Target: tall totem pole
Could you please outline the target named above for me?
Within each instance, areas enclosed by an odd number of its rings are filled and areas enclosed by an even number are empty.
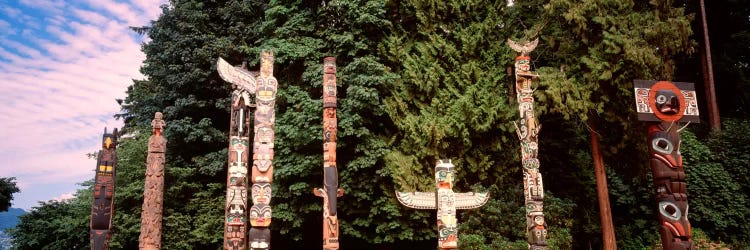
[[[456,209],[473,209],[483,206],[489,198],[488,193],[456,193],[452,190],[455,177],[454,172],[454,166],[449,158],[437,162],[435,169],[435,174],[436,188],[435,192],[396,192],[397,198],[402,205],[412,208],[419,209],[437,209],[438,243],[439,249],[456,249],[458,244],[458,232],[456,213]]]
[[[315,188],[313,193],[317,196],[322,197],[323,201],[323,250],[330,250],[339,249],[338,227],[337,210],[336,211],[337,197],[343,196],[343,190],[338,188],[338,173],[336,163],[336,142],[337,124],[336,109],[337,105],[336,92],[336,63],[334,57],[327,57],[324,59],[323,96],[323,163],[324,183],[323,188]]]
[[[116,128],[110,135],[105,128],[102,140],[102,148],[98,153],[95,178],[93,198],[90,222],[90,242],[92,250],[99,250],[108,249],[109,241],[111,237],[111,231],[114,208],[114,198],[115,178],[117,161],[116,148],[118,133]]]
[[[634,80],[636,106],[639,120],[649,122],[648,129],[649,153],[655,191],[659,221],[659,230],[664,250],[676,250],[695,249],[691,237],[691,227],[687,217],[688,211],[685,176],[682,158],[679,149],[681,142],[679,133],[681,129],[679,122],[700,122],[695,89],[692,83]]]
[[[162,118],[162,112],[156,112],[155,117],[151,123],[153,130],[153,135],[149,138],[148,147],[147,166],[146,166],[144,190],[144,201],[142,207],[141,231],[139,239],[139,249],[152,250],[156,250],[161,249],[163,189],[164,189],[164,168],[166,145],[167,141],[162,135],[164,127],[166,124]]]
[[[540,163],[537,157],[538,151],[538,136],[541,126],[537,121],[534,109],[534,101],[532,85],[532,81],[539,76],[531,71],[529,53],[534,50],[538,43],[538,38],[533,41],[520,45],[508,38],[508,45],[514,50],[522,54],[515,59],[515,71],[517,100],[519,104],[520,117],[520,121],[514,123],[521,144],[522,168],[524,179],[523,183],[524,187],[524,197],[526,208],[526,221],[527,241],[529,245],[529,249],[547,249],[547,244],[546,239],[547,235],[546,224],[543,212],[543,203],[544,193],[541,173],[539,171]]]
[[[270,249],[270,234],[271,210],[270,206],[273,171],[272,161],[273,157],[274,127],[275,117],[274,108],[277,86],[277,82],[273,75],[273,52],[262,51],[260,60],[261,66],[260,73],[250,72],[241,67],[234,67],[219,57],[217,64],[217,70],[222,78],[233,85],[229,151],[225,228],[224,249],[239,250],[247,249],[247,219],[249,214],[251,227],[249,231],[250,249]],[[251,194],[253,203],[248,212],[247,205],[247,194],[248,184],[247,177],[249,157],[249,137],[250,129],[249,108],[252,106],[250,96],[255,93],[254,133],[253,150],[253,164],[251,172],[252,189]]]

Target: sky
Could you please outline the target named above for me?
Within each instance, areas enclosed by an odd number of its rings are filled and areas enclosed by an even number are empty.
[[[161,14],[161,6],[166,0],[130,0],[124,1],[95,0],[0,0],[0,177],[15,177],[21,192],[14,195],[11,206],[28,210],[39,205],[39,201],[70,199],[82,182],[93,179],[96,160],[85,155],[101,149],[101,139],[105,126],[109,131],[124,124],[112,117],[121,110],[115,99],[124,99],[133,79],[146,79],[139,71],[145,56],[139,47],[149,39],[130,30],[129,26],[146,26]]]

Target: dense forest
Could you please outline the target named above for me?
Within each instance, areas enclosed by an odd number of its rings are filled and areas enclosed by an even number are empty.
[[[540,38],[539,46],[530,54],[534,70],[540,75],[535,94],[541,130],[539,136],[539,158],[546,191],[544,203],[550,249],[601,249],[602,238],[591,149],[591,129],[598,135],[606,169],[618,249],[657,249],[659,238],[646,141],[646,125],[636,119],[632,83],[636,79],[670,80],[696,83],[703,123],[690,125],[682,133],[682,145],[694,239],[700,247],[717,246],[743,250],[750,238],[750,99],[750,0],[706,1],[719,108],[722,121],[722,131],[712,131],[708,125],[701,65],[703,36],[698,1],[676,0],[627,1],[521,0],[510,1],[468,0],[391,0],[270,1],[244,0],[213,1],[173,0],[151,24],[133,29],[151,38],[141,47],[146,56],[140,71],[148,78],[133,80],[117,117],[126,121],[118,147],[118,169],[112,249],[137,249],[147,147],[154,112],[164,112],[167,141],[162,248],[166,249],[219,249],[222,243],[231,86],[219,77],[215,64],[218,57],[257,70],[261,50],[271,50],[275,53],[274,75],[279,81],[274,162],[272,243],[273,249],[320,249],[321,201],[311,191],[322,184],[322,60],[326,55],[338,58],[338,159],[340,187],[347,191],[338,201],[342,249],[435,249],[436,239],[434,212],[403,207],[397,202],[394,191],[434,191],[433,167],[437,159],[451,158],[457,169],[456,192],[489,191],[493,196],[483,208],[458,212],[460,249],[527,249],[519,143],[512,123],[519,118],[511,71],[516,54],[505,41]],[[16,249],[76,249],[88,247],[92,181],[86,181],[73,200],[41,202],[11,231]]]

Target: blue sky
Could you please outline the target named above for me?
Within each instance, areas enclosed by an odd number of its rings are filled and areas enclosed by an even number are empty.
[[[115,100],[124,97],[127,87],[132,84],[132,79],[145,79],[138,71],[145,57],[139,47],[147,38],[134,33],[127,27],[149,25],[150,20],[158,18],[165,0],[142,0],[120,1],[98,0],[22,0],[18,1],[0,0],[0,177],[16,177],[21,192],[14,196],[13,207],[29,210],[41,201],[70,198],[75,191],[80,188],[77,184],[94,177],[95,159],[88,159],[86,154],[99,150],[101,137],[104,128],[122,127],[122,122],[112,118],[120,109]]]

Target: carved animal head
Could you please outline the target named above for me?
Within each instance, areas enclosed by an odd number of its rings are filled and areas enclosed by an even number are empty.
[[[681,106],[678,94],[671,90],[666,89],[662,90],[656,91],[655,101],[657,109],[656,111],[664,114],[671,115],[677,114],[681,111]]]

